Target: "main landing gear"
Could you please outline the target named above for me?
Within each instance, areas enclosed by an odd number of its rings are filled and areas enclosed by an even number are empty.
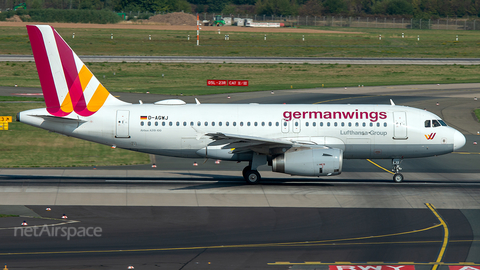
[[[267,156],[265,155],[259,155],[258,153],[254,153],[251,161],[248,166],[247,166],[243,169],[242,174],[247,184],[258,184],[262,178],[257,170],[258,166],[264,165],[267,164]]]
[[[261,177],[257,170],[253,170],[252,171],[251,166],[247,166],[243,169],[242,174],[247,184],[257,184],[260,182],[261,178]]]
[[[403,169],[400,166],[402,159],[392,159],[392,163],[393,167],[392,171],[395,173],[393,177],[393,181],[397,183],[399,183],[403,181],[404,179],[403,175],[400,173],[398,172]]]

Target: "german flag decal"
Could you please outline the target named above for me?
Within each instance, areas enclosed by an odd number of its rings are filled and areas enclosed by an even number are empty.
[[[147,116],[140,116],[140,119],[143,120],[147,120]]]

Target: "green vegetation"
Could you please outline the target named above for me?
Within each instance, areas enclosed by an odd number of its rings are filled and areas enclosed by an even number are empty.
[[[0,96],[0,101],[9,101],[16,102],[14,101],[27,102],[43,102],[44,100],[44,98],[36,97],[31,97],[13,96]]]
[[[21,10],[4,12],[0,13],[0,21],[3,21],[15,15],[19,15],[22,21],[33,22],[57,22],[80,23],[100,23],[98,24],[115,23],[121,21],[121,17],[114,12],[103,10],[93,10],[49,9],[29,9],[27,10]]]
[[[457,65],[447,66],[367,65],[338,65],[282,64],[195,64],[171,63],[167,64],[157,63],[86,63],[89,68],[110,92],[127,92],[164,94],[175,95],[199,95],[236,92],[243,91],[256,91],[323,87],[349,87],[383,85],[457,83],[476,82],[480,81],[480,66],[461,66]],[[22,87],[40,87],[36,70],[34,63],[19,63],[14,66],[0,63],[0,86],[10,86],[17,84]],[[234,79],[249,80],[249,87],[207,87],[205,82],[209,79]],[[22,76],[11,76],[17,72]]]
[[[204,13],[203,12],[230,14],[284,15],[317,16],[332,15],[336,16],[393,15],[413,16],[419,18],[453,17],[478,16],[480,13],[479,4],[475,1],[452,0],[446,1],[416,0],[387,0],[365,1],[335,0],[211,0],[109,0],[57,1],[25,0],[28,9],[37,8],[78,9],[100,9],[129,11],[170,12],[179,11]],[[0,6],[4,10],[13,6],[16,1],[4,1]]]
[[[478,121],[480,122],[480,109],[476,109],[475,108],[474,113]]]
[[[5,217],[19,217],[19,215],[10,215],[0,214],[0,218]]]
[[[337,28],[326,27],[320,29],[340,31],[359,31],[350,33],[267,33],[267,41],[263,40],[265,33],[240,32],[232,32],[222,31],[220,35],[216,33],[216,27],[203,27],[200,36],[200,46],[196,46],[196,31],[193,25],[191,31],[145,30],[129,29],[76,29],[60,28],[56,29],[78,55],[174,55],[189,56],[193,55],[206,56],[306,57],[401,57],[432,58],[436,57],[445,58],[480,58],[480,33],[475,31],[419,30],[393,29]],[[0,27],[0,53],[5,54],[19,54],[32,55],[26,28],[22,27]],[[225,33],[231,37],[229,41],[224,40]],[[455,36],[459,34],[459,42],[455,41]],[[153,40],[147,40],[150,34]],[[420,35],[420,41],[417,41],[417,35]],[[377,37],[382,34],[382,41]],[[110,39],[112,33],[115,39]],[[402,32],[406,34],[402,39]],[[71,37],[75,32],[75,38]],[[190,40],[186,39],[190,34]],[[301,40],[305,35],[305,41]]]
[[[0,131],[0,147],[1,151],[0,160],[0,167],[31,167],[98,166],[145,164],[149,163],[149,158],[147,154],[139,153],[121,149],[111,149],[111,147],[61,135],[47,131],[14,121],[15,122],[9,123],[9,131]],[[35,108],[44,107],[44,103],[20,103],[0,103],[0,115],[4,116],[9,115],[14,117],[17,112]]]

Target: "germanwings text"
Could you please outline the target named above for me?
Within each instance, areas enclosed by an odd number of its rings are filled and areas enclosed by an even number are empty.
[[[360,111],[359,112],[357,108],[355,111],[351,111],[347,112],[343,111],[306,111],[300,112],[302,111],[284,111],[283,114],[285,121],[289,121],[293,119],[367,119],[372,122],[376,122],[380,119],[387,119],[387,112],[370,112]]]

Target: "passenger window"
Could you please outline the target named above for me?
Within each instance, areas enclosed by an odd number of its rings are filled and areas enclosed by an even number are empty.
[[[323,127],[323,122],[320,122],[320,126]]]
[[[272,126],[272,122],[268,122],[268,125],[271,126]]]
[[[337,122],[334,122],[334,126],[337,127]]]
[[[380,123],[378,121],[376,124],[377,127],[380,127]]]
[[[213,125],[211,126],[215,126],[215,122],[210,123]]]
[[[158,122],[155,122],[155,126],[158,126]]]
[[[177,121],[176,124],[176,126],[180,126],[180,122]]]
[[[227,126],[229,126],[229,122],[227,120],[226,125]]]
[[[144,126],[144,122],[142,120],[140,123],[141,126]]]
[[[344,127],[345,125],[344,121],[343,123],[342,121],[341,126]]]
[[[316,126],[316,122],[314,122],[311,124],[315,127]]]
[[[170,121],[169,124],[169,126],[173,126],[173,122]]]
[[[430,120],[426,120],[425,123],[425,127],[431,127],[431,123]]]
[[[363,127],[366,127],[366,123],[364,121],[362,124]]]
[[[371,121],[370,123],[370,127],[373,127],[373,123]]]
[[[299,126],[299,122],[295,122],[295,126],[298,127]]]
[[[219,126],[222,126],[222,122],[219,122]]]
[[[288,123],[286,121],[282,124],[286,127]]]
[[[199,120],[197,123],[197,126],[201,126],[201,122]]]
[[[356,121],[355,126],[358,127],[359,125],[358,121],[357,123]]]
[[[278,127],[279,126],[279,122],[276,122],[276,126]]]
[[[351,127],[352,125],[351,121],[350,123],[349,121],[348,126]]]
[[[236,126],[236,122],[233,122],[233,126]]]
[[[194,122],[192,122],[194,121],[190,122],[190,126],[194,126]]]
[[[261,126],[265,126],[265,122],[260,123],[263,125]]]
[[[208,126],[208,122],[206,120],[204,124],[206,125],[204,126]]]
[[[258,123],[256,122],[254,122],[254,126],[258,126]]]
[[[183,122],[183,126],[187,126],[187,122]]]
[[[385,121],[384,123],[384,127],[387,127],[387,123]]]
[[[435,127],[441,126],[439,122],[436,120],[432,120],[432,126]]]
[[[243,122],[240,122],[240,126],[243,126]]]
[[[308,127],[309,125],[309,123],[307,122],[305,122],[305,126]]]
[[[148,126],[151,126],[151,122],[148,122]]]
[[[247,122],[247,126],[250,126],[250,122]]]
[[[166,122],[162,122],[162,126],[165,126],[166,124]]]

